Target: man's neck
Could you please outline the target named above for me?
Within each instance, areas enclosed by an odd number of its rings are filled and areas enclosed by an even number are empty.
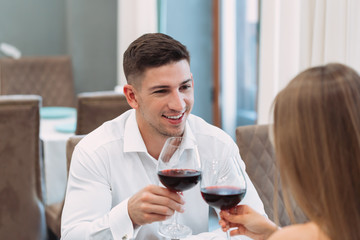
[[[148,152],[153,158],[158,159],[159,156],[163,146],[167,138],[166,136],[158,136],[155,134],[143,134],[140,129],[140,132]]]

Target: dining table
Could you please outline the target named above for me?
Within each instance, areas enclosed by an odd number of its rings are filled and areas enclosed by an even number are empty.
[[[61,202],[64,198],[67,184],[66,147],[66,143],[70,136],[74,135],[76,124],[76,109],[68,107],[42,107],[40,110],[40,138],[42,146],[42,155],[44,164],[45,192],[45,201],[46,205]]]

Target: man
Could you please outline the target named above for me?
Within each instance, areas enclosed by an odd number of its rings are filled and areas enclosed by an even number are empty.
[[[128,84],[124,86],[124,93],[128,102],[133,109],[126,112],[113,120],[107,122],[86,136],[76,147],[73,154],[64,209],[62,217],[62,239],[159,239],[158,228],[160,222],[170,218],[176,210],[180,213],[179,220],[192,228],[194,235],[208,230],[208,206],[201,197],[199,185],[185,192],[182,196],[160,186],[156,170],[157,160],[166,139],[171,136],[183,136],[196,138],[200,155],[204,162],[209,157],[219,157],[220,159],[226,155],[234,155],[241,161],[238,148],[229,135],[190,113],[194,102],[194,83],[190,68],[190,56],[185,46],[167,35],[156,33],[154,34],[145,34],[130,44],[124,55],[124,71]],[[264,213],[263,206],[249,178],[247,194],[243,202]]]

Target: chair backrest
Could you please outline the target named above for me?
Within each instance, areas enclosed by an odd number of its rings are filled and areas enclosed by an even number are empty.
[[[99,126],[106,121],[110,120],[118,116],[131,108],[123,94],[117,93],[113,91],[101,91],[97,92],[91,92],[78,94],[77,111],[77,125],[75,133],[79,135],[87,134]]]
[[[282,227],[291,224],[290,219],[285,209],[280,183],[278,186],[278,192],[275,192],[274,185],[275,187],[275,175],[277,175],[279,180],[279,174],[276,165],[276,160],[273,147],[270,141],[268,133],[269,134],[268,125],[251,125],[247,126],[241,126],[236,128],[236,139],[240,152],[242,158],[246,165],[246,170],[258,193],[264,205],[265,211],[270,219],[274,221],[274,195],[277,194],[278,200],[278,211],[279,223]],[[295,212],[294,213],[296,222],[304,222],[306,219],[299,207],[294,205]]]
[[[69,139],[67,140],[66,149],[67,168],[67,173],[69,173],[70,166],[71,162],[72,155],[75,147],[85,135],[76,135],[69,137]]]
[[[46,219],[49,230],[49,234],[53,234],[58,238],[62,237],[61,236],[61,220],[62,212],[64,204],[64,200],[60,202],[48,205],[46,205]],[[70,164],[73,151],[76,145],[84,136],[85,135],[75,135],[68,138],[66,145],[66,151],[67,169],[67,173],[69,173]]]
[[[29,239],[38,240],[47,238],[45,217],[43,199],[43,183],[42,164],[40,156],[39,131],[39,107],[41,103],[41,96],[36,96],[27,95],[25,96],[0,96],[0,239]]]
[[[76,107],[75,94],[72,70],[71,58],[68,56],[50,56],[45,57],[25,57],[18,59],[0,58],[0,95],[23,94],[33,94],[42,96],[42,106],[61,106]]]

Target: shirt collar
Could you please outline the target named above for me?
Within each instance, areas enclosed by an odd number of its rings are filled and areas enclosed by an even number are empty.
[[[134,109],[126,121],[125,125],[124,136],[124,152],[147,152],[147,149],[145,144],[142,138],[136,119],[136,112]],[[196,143],[196,139],[190,127],[188,120],[186,122],[184,134],[185,142],[184,141],[185,148],[193,148],[193,144],[189,144],[192,143],[186,139],[193,139]]]
[[[190,148],[192,149],[194,147],[191,141],[188,140],[191,139],[195,142],[196,142],[196,139],[194,134],[191,128],[190,127],[188,119],[187,119],[185,127],[185,129],[183,137],[185,138],[184,147],[185,148]]]
[[[147,152],[147,149],[145,144],[140,133],[138,125],[136,119],[136,112],[134,109],[126,121],[125,125],[124,136],[124,152]]]

